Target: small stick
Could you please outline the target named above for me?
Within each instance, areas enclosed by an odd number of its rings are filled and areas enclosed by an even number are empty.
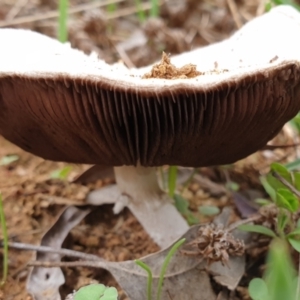
[[[22,243],[12,242],[8,242],[8,247],[13,249],[17,249],[27,251],[34,251],[46,253],[53,253],[58,254],[62,256],[65,256],[78,258],[91,261],[102,261],[104,260],[95,255],[87,254],[78,251],[67,249],[62,248],[60,249],[55,249],[51,247],[47,246],[34,245]],[[0,247],[3,247],[3,241],[0,242]]]
[[[94,261],[80,261],[68,262],[48,261],[32,261],[28,263],[28,266],[41,267],[47,268],[64,267],[83,267],[98,268],[102,268],[102,264],[100,262],[100,264]]]
[[[234,20],[235,23],[238,29],[240,29],[242,27],[242,23],[240,17],[236,4],[233,0],[227,0],[227,3]]]
[[[253,216],[243,220],[238,221],[234,223],[227,228],[228,232],[230,232],[236,229],[240,226],[245,224],[249,224],[248,223],[260,220],[262,216],[260,215],[255,215]]]
[[[299,191],[284,178],[279,174],[277,172],[273,171],[271,174],[277,179],[284,185],[289,188],[292,192],[300,198],[300,191]]]
[[[264,147],[259,150],[261,151],[268,150],[283,149],[289,148],[296,147],[300,145],[300,143],[293,143],[295,144],[285,145],[268,145],[268,144],[264,146]]]

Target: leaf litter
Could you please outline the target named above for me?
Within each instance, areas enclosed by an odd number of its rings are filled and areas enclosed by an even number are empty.
[[[245,264],[244,249],[239,252],[231,253],[226,258],[226,264],[222,258],[215,257],[212,261],[210,256],[203,253],[199,255],[185,255],[184,250],[176,252],[171,260],[164,277],[164,282],[162,294],[162,299],[169,297],[174,300],[188,298],[193,300],[193,295],[201,295],[201,299],[210,300],[214,300],[216,295],[211,286],[209,273],[220,284],[225,286],[232,290],[235,289],[245,270]],[[42,246],[52,246],[52,252],[43,252],[38,255],[36,265],[31,273],[26,286],[33,296],[35,300],[60,300],[59,288],[64,282],[64,278],[62,273],[55,263],[60,261],[59,251],[56,253],[52,253],[60,248],[69,230],[79,222],[90,210],[90,208],[80,209],[73,207],[69,207],[62,214],[57,221],[44,237],[42,242]],[[87,255],[83,253],[73,253],[84,258],[79,262],[72,262],[65,265],[80,266],[86,266],[94,268],[102,268],[108,270],[118,282],[131,300],[147,299],[147,274],[132,260],[121,262],[110,262],[94,255]],[[153,282],[152,297],[156,299],[156,288],[159,278],[161,267],[172,246],[142,258],[139,259],[149,266],[153,274]],[[198,225],[193,227],[183,236],[186,240],[187,246],[203,237],[203,225]],[[225,209],[222,214],[215,219],[216,226],[220,226],[220,224],[227,224],[232,212],[230,209]],[[234,235],[242,236],[240,232],[232,235],[227,232],[224,242],[228,244],[223,251],[230,250],[230,241],[234,241],[243,244],[240,240],[235,240]],[[220,250],[212,240],[213,251],[217,252]],[[49,269],[38,266],[41,261],[45,266],[56,266]],[[243,233],[243,238],[246,239],[248,234]],[[238,259],[234,255],[244,256]],[[212,225],[212,231],[217,232]],[[183,287],[189,286],[188,290]],[[72,256],[72,251],[68,254]],[[66,254],[67,250],[62,253]]]

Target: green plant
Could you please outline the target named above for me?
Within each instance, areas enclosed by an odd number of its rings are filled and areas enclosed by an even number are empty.
[[[146,16],[142,6],[142,1],[140,0],[134,0],[135,2],[136,9],[137,11],[137,15],[140,23],[142,23],[146,20]],[[111,14],[117,11],[118,7],[117,3],[113,3],[113,2],[107,5],[107,11],[110,15]],[[109,28],[109,30],[110,32],[112,28]]]
[[[177,172],[177,167],[175,166],[170,166],[168,172],[168,187],[169,195],[172,199],[174,197],[176,188]]]
[[[168,191],[170,198],[172,198],[177,209],[187,220],[187,222],[191,225],[199,223],[199,221],[193,214],[190,210],[188,201],[184,198],[183,198],[181,194],[176,193],[176,187],[177,175],[178,171],[177,166],[170,166],[168,172]],[[185,189],[187,184],[191,181],[196,172],[196,168],[192,173],[190,177],[188,178],[187,183],[183,185],[183,190]],[[163,171],[161,168],[161,173],[163,184],[164,186],[164,176]]]
[[[5,155],[7,156],[3,156],[0,160],[0,166],[5,166],[10,164],[18,160],[19,158],[19,156],[17,155]]]
[[[189,208],[189,202],[179,194],[175,194],[173,198],[175,203],[175,205],[178,211],[185,217],[187,221],[190,225],[196,224],[200,223],[199,222],[198,218],[195,217]]]
[[[299,289],[299,284],[298,279],[296,276],[296,272],[293,266],[289,252],[287,243],[281,239],[275,238],[271,244],[270,249],[268,256],[267,263],[267,267],[263,277],[263,279],[259,278],[252,279],[249,285],[248,291],[250,295],[253,300],[280,300],[284,299],[295,300],[300,300]]]
[[[165,275],[167,268],[171,259],[180,246],[185,242],[185,238],[184,238],[178,241],[173,245],[165,258],[160,272],[156,296],[157,294],[156,300],[160,300],[161,298],[162,288]],[[135,260],[135,263],[147,272],[148,276],[147,283],[147,300],[152,300],[152,293],[153,277],[151,269],[148,265],[143,262],[139,260]]]
[[[277,236],[289,242],[292,247],[297,251],[300,252],[300,229],[298,226],[296,214],[299,208],[299,201],[298,197],[300,193],[298,190],[300,187],[300,172],[291,172],[284,166],[278,163],[273,163],[271,166],[271,171],[265,176],[261,178],[261,182],[271,199],[271,201],[264,199],[259,201],[265,205],[273,203],[277,208],[277,220],[275,224],[275,229],[273,230],[267,227],[260,225],[243,225],[239,227],[241,230],[259,233],[269,236],[273,238]]]
[[[72,167],[70,166],[65,166],[64,168],[57,170],[53,171],[50,176],[53,180],[54,179],[66,180],[68,176],[72,169]]]
[[[212,216],[216,215],[220,213],[220,209],[217,207],[216,206],[202,205],[203,206],[199,206],[198,209],[200,213],[201,214],[205,216]]]
[[[153,17],[158,17],[159,13],[159,1],[157,0],[151,0],[151,5],[150,16]]]
[[[74,300],[117,300],[118,298],[118,292],[116,288],[112,287],[106,287],[105,285],[101,284],[91,284],[81,288],[75,293]]]
[[[68,17],[68,11],[69,1],[67,0],[59,0],[59,14],[58,38],[60,42],[65,43],[68,39],[67,21]]]
[[[2,286],[6,281],[8,273],[8,236],[6,222],[3,205],[2,196],[0,193],[0,217],[1,227],[3,238],[3,277],[1,283]]]
[[[300,7],[295,1],[291,0],[271,0],[271,1],[267,3],[265,8],[267,12],[268,11],[274,6],[281,5],[289,5],[299,10],[300,10]]]
[[[143,23],[146,19],[145,13],[143,9],[142,8],[142,4],[141,0],[135,0],[135,4],[137,9],[138,18],[141,23]]]

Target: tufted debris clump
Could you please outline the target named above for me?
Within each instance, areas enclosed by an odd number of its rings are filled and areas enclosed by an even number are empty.
[[[234,237],[230,231],[222,226],[218,225],[211,224],[199,228],[198,237],[185,246],[192,248],[180,251],[185,255],[199,257],[206,260],[208,264],[219,261],[224,265],[228,265],[229,257],[232,256],[242,256],[245,251],[245,245],[243,240],[240,240]]]
[[[190,63],[183,66],[179,68],[175,66],[171,63],[170,57],[164,52],[162,54],[162,58],[160,63],[154,65],[149,73],[147,73],[141,78],[147,79],[151,78],[172,79],[184,79],[193,78],[198,76],[202,74],[201,72],[197,71],[196,67],[198,67],[195,65]]]

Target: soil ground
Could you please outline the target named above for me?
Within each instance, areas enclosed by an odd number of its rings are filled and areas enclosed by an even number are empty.
[[[121,60],[129,67],[147,65],[159,59],[163,50],[172,55],[224,39],[229,36],[246,22],[264,11],[264,2],[257,0],[178,0],[161,1],[160,18],[150,19],[141,24],[134,1],[126,0],[105,7],[96,6],[102,1],[71,0],[70,9],[78,11],[71,14],[69,21],[69,39],[72,45],[88,53],[92,51],[97,52],[99,57],[110,63]],[[0,137],[0,159],[8,155],[17,155],[18,160],[6,166],[0,166],[0,190],[3,196],[9,236],[14,241],[38,244],[42,236],[55,221],[60,212],[72,201],[82,202],[89,191],[106,184],[113,179],[101,180],[85,185],[71,183],[75,178],[91,166],[71,165],[72,169],[66,180],[51,179],[52,172],[64,168],[66,164],[46,161],[25,152]],[[76,227],[72,231],[63,246],[73,249],[96,254],[108,260],[119,261],[138,258],[158,250],[157,246],[150,239],[130,212],[126,209],[118,215],[112,214],[112,207],[108,205],[97,209]],[[227,173],[231,180],[238,183],[242,191],[249,192],[254,191],[262,193],[258,177],[267,170],[271,161],[289,161],[295,158],[296,154],[293,148],[259,152],[237,163],[225,172],[220,168],[203,168],[198,171],[200,175],[224,188]],[[46,0],[0,0],[0,27],[28,28],[55,37],[57,30],[57,18],[53,14],[57,9],[56,1]],[[9,249],[9,278],[0,293],[0,299],[31,300],[24,287],[29,268],[25,264],[33,257],[32,253]],[[190,204],[190,209],[201,222],[208,220],[198,213],[198,205],[213,205],[221,208],[233,204],[233,199],[225,193],[216,193],[210,188],[204,188],[195,177],[183,194]],[[81,286],[94,280],[112,286],[119,286],[107,271],[81,268],[69,268],[64,270],[67,280],[61,291],[64,296]],[[274,144],[291,144],[296,142],[288,127],[279,134]],[[238,299],[249,299],[245,290],[246,282],[242,283],[237,292]],[[143,2],[147,17],[149,3]],[[121,299],[126,298],[120,289]]]

